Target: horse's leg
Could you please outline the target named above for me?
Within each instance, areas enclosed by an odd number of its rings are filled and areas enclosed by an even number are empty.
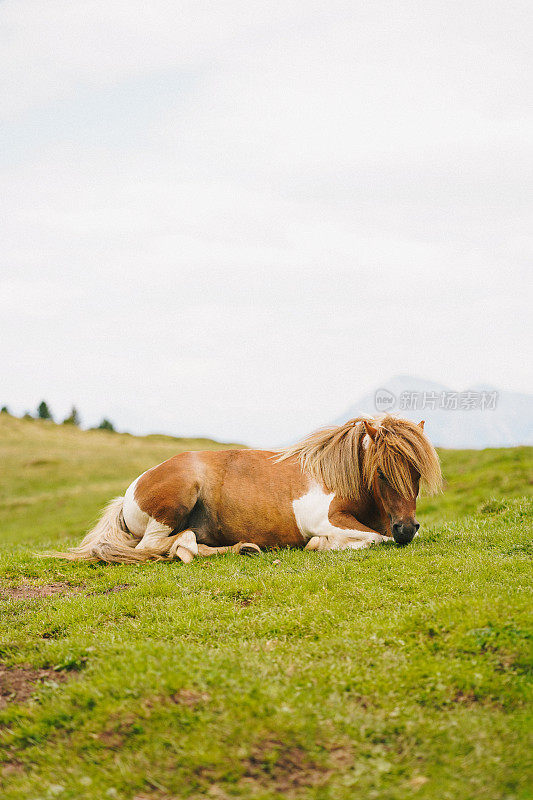
[[[168,526],[153,519],[148,524],[141,540],[135,547],[135,551],[145,552],[148,557],[161,558],[172,558],[177,557],[186,563],[190,562],[198,552],[198,548],[195,535],[193,531],[188,530],[172,535],[172,529]]]
[[[214,547],[202,544],[198,544],[198,555],[202,557],[207,557],[220,554],[230,553],[234,553],[242,555],[255,555],[261,552],[260,548],[256,544],[244,542],[240,542],[232,546],[224,546]]]
[[[367,536],[363,537],[356,535],[364,532],[352,531],[348,534],[333,534],[325,536],[316,536],[311,538],[307,543],[304,549],[309,550],[318,550],[322,551],[329,550],[359,549],[368,547],[373,544],[381,543],[383,541],[387,541],[387,537],[383,537],[379,534],[375,534],[371,537]]]
[[[325,532],[328,536],[341,537],[341,542],[359,542],[363,544],[359,546],[368,546],[372,544],[379,544],[390,540],[390,538],[381,534],[365,525],[355,518],[352,513],[346,511],[341,508],[333,511],[329,516],[329,521],[332,526],[330,530]]]
[[[174,535],[169,527],[152,519],[146,529],[144,536],[134,549],[138,551],[145,551],[148,557],[170,559],[178,558],[185,563],[190,563],[196,555],[204,557],[232,552],[243,555],[254,555],[261,552],[259,547],[252,543],[240,542],[232,546],[213,547],[197,543],[196,536],[192,530],[186,530]]]
[[[185,563],[190,563],[195,556],[199,554],[199,547],[197,543],[195,533],[191,530],[186,530],[172,537],[170,547],[168,551],[168,559],[178,558]]]
[[[177,557],[186,563],[190,563],[195,555],[202,557],[207,557],[221,554],[232,553],[243,555],[255,555],[261,552],[259,547],[252,543],[241,542],[231,546],[210,546],[203,544],[197,544],[194,532],[189,530],[170,538],[172,542],[168,552],[168,557],[171,558]]]

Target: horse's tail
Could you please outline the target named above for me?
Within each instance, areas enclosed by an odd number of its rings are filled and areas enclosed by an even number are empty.
[[[108,504],[99,520],[92,530],[87,533],[79,546],[64,553],[51,553],[45,555],[72,560],[99,561],[118,563],[142,563],[154,555],[146,551],[135,551],[135,546],[138,541],[128,530],[125,524],[122,511],[125,497],[117,497]]]

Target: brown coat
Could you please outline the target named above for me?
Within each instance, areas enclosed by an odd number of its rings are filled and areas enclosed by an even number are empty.
[[[151,517],[177,531],[189,528],[195,531],[198,542],[215,546],[230,545],[243,541],[254,543],[261,547],[305,546],[306,540],[297,526],[292,501],[306,494],[312,482],[311,478],[303,473],[298,462],[294,459],[277,462],[275,453],[269,451],[240,450],[188,452],[180,454],[149,470],[139,478],[135,491],[135,499],[141,509]],[[357,504],[334,497],[330,506],[329,519],[334,526],[345,529],[373,530],[390,536],[390,529],[385,515],[370,496]]]

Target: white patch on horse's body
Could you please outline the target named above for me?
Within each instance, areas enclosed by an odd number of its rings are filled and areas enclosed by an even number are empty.
[[[132,482],[126,491],[124,498],[123,511],[123,515],[125,523],[130,533],[139,538],[143,536],[151,519],[149,515],[141,510],[135,499],[135,490],[140,476]]]
[[[148,472],[161,465],[159,464],[142,473],[131,483],[125,493],[124,499],[123,512],[124,520],[129,531],[135,536],[139,538],[144,535],[152,519],[149,515],[140,508],[135,498],[135,494],[138,481]]]
[[[312,483],[308,489],[307,493],[301,497],[293,501],[292,505],[295,518],[298,529],[307,540],[314,536],[325,536],[338,530],[330,522],[328,517],[330,504],[334,497],[334,493],[327,493],[316,483]]]
[[[345,529],[334,526],[329,519],[329,508],[335,494],[326,492],[315,482],[310,485],[306,494],[293,501],[293,510],[297,526],[305,539],[309,540],[313,537],[332,537],[330,545],[334,545],[334,536],[342,537],[342,543],[341,548],[349,547],[356,548],[361,546],[360,542],[367,543],[378,543],[384,541],[385,537],[373,532],[354,529]],[[353,542],[346,542],[347,535],[353,538]],[[339,547],[330,546],[326,549],[339,549]]]

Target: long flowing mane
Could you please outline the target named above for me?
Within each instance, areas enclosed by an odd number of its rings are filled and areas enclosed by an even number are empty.
[[[432,494],[442,490],[442,477],[438,454],[420,426],[408,420],[389,415],[381,415],[373,418],[362,416],[352,419],[340,426],[329,427],[312,433],[302,441],[278,451],[278,461],[297,457],[303,470],[309,473],[328,490],[344,498],[357,500],[368,491],[379,469],[389,483],[403,497],[412,497],[416,492],[413,480],[412,468],[419,474],[421,483],[426,492]],[[374,439],[367,435],[365,422],[377,429]]]

